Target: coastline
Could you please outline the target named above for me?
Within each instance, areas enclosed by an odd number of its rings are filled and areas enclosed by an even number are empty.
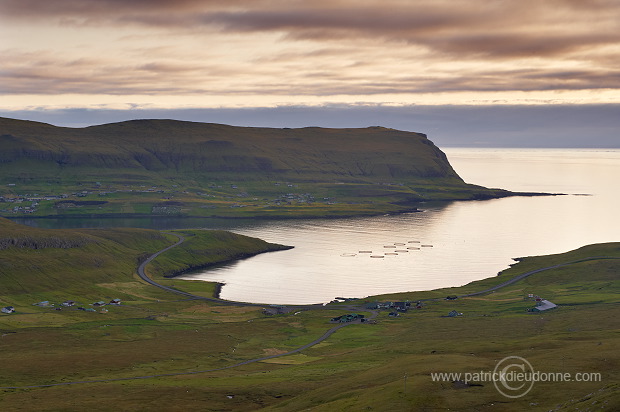
[[[507,192],[500,195],[494,195],[483,193],[476,194],[472,197],[458,197],[447,199],[433,199],[414,201],[406,201],[390,204],[399,207],[398,209],[377,208],[377,210],[369,211],[327,214],[322,210],[317,213],[308,208],[307,212],[295,213],[261,213],[257,214],[250,212],[246,215],[230,214],[195,215],[191,214],[162,215],[141,213],[95,213],[73,214],[41,215],[30,214],[17,215],[13,214],[0,216],[9,220],[18,219],[57,219],[61,220],[68,219],[120,219],[139,218],[162,219],[212,219],[235,220],[251,219],[260,220],[284,220],[307,219],[333,219],[380,216],[386,214],[395,215],[409,213],[424,212],[419,207],[422,203],[433,202],[479,201],[499,199],[511,197],[567,196],[567,193],[525,192]]]
[[[163,275],[164,278],[171,279],[196,271],[210,268],[238,261],[262,254],[279,251],[289,250],[295,248],[293,246],[274,244],[270,244],[270,249],[253,253],[242,253],[229,258],[203,264],[195,265],[191,265],[185,269],[181,269],[175,272]]]
[[[516,263],[494,276],[472,281],[460,286],[448,287],[427,290],[409,291],[404,291],[375,295],[371,295],[353,299],[363,304],[381,298],[396,297],[404,299],[402,295],[423,294],[432,296],[421,298],[414,298],[410,300],[430,301],[443,300],[444,298],[436,295],[441,293],[453,295],[457,293],[456,298],[465,298],[488,294],[520,281],[532,275],[545,271],[594,260],[620,259],[620,257],[612,256],[588,256],[573,260],[562,261],[548,266],[540,267],[513,276],[508,279],[501,276],[513,271],[516,265],[533,258],[550,258],[568,255],[589,248],[602,245],[614,245],[618,242],[608,242],[603,244],[593,245],[586,245],[567,252],[551,255],[520,257],[512,258]],[[179,242],[155,253],[139,266],[138,272],[142,278],[151,284],[174,293],[209,301],[216,301],[224,304],[238,306],[279,306],[293,308],[321,308],[325,309],[327,305],[322,303],[296,304],[273,304],[243,301],[227,300],[220,297],[221,291],[225,283],[221,282],[206,282],[215,284],[214,291],[211,298],[196,295],[174,288],[164,286],[147,277],[144,273],[144,268],[150,261],[163,252],[179,245],[185,240],[179,236]],[[284,248],[276,250],[288,250],[294,248],[290,246],[277,245]],[[479,287],[484,284],[484,288],[473,291],[468,290],[472,287]],[[217,263],[204,266],[206,267],[217,265]],[[252,255],[253,256],[267,252],[260,252]],[[226,261],[234,261],[238,259],[229,259]],[[338,303],[351,303],[347,301]]]

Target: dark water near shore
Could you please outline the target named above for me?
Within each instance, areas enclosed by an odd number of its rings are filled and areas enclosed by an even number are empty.
[[[399,215],[361,218],[271,221],[159,218],[155,219],[23,219],[19,222],[44,227],[99,227],[122,226],[159,228],[202,227],[227,229],[273,242],[296,246],[292,250],[265,254],[188,276],[192,278],[226,283],[220,295],[226,299],[270,303],[309,303],[326,302],[337,296],[362,297],[375,294],[463,285],[473,280],[494,276],[513,262],[513,257],[564,252],[587,244],[620,240],[620,219],[617,212],[620,201],[620,149],[473,149],[451,148],[445,150],[453,167],[465,181],[489,187],[499,187],[515,191],[567,193],[567,196],[519,197],[484,201],[456,202],[423,205],[424,212]]]

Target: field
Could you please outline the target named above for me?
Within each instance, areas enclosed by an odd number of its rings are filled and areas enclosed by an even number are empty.
[[[0,316],[0,348],[2,355],[0,406],[7,410],[218,410],[227,411],[272,410],[292,411],[377,410],[618,410],[620,406],[618,366],[618,332],[620,243],[592,245],[565,254],[525,258],[498,276],[457,288],[371,297],[362,300],[329,305],[320,309],[294,308],[286,313],[270,316],[259,306],[229,306],[177,296],[141,282],[134,273],[137,261],[175,241],[172,236],[147,230],[42,232],[38,229],[21,229],[40,242],[47,236],[74,242],[97,234],[98,243],[88,243],[83,250],[61,249],[51,256],[54,248],[0,250],[1,286],[0,306],[13,305],[17,312]],[[433,381],[431,373],[470,373],[493,370],[499,359],[518,355],[528,360],[538,372],[600,373],[600,381],[537,382],[525,396],[513,399],[502,396],[489,381]],[[362,314],[368,302],[423,300],[423,309],[412,309],[398,317],[388,316],[389,310],[380,310],[375,322],[347,325],[322,342],[299,353],[226,369],[243,361],[290,351],[316,339],[332,327],[330,318],[354,311]],[[185,232],[196,239],[159,257],[148,269],[153,278],[208,297],[213,285],[163,278],[163,272],[182,268],[187,259],[197,264],[212,240],[202,239],[203,233]],[[446,301],[444,297],[479,291],[526,271],[594,256],[615,258],[585,261],[534,274],[519,282],[485,295]],[[106,305],[107,312],[33,306],[44,299],[57,304],[69,298],[90,309],[89,302],[120,297],[122,306]],[[555,310],[536,314],[526,312],[536,304],[528,295],[538,295],[559,305]],[[97,380],[105,381],[45,387],[10,389],[6,388]],[[3,234],[18,229],[5,223]],[[121,380],[112,379],[144,377],[163,374],[168,376]],[[445,317],[453,309],[463,316]],[[63,252],[66,260],[53,266]],[[90,262],[94,255],[100,256],[100,263]]]

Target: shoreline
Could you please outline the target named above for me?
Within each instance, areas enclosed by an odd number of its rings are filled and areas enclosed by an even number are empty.
[[[478,196],[474,198],[461,198],[434,200],[432,199],[415,202],[411,202],[411,206],[393,204],[396,206],[404,206],[402,209],[369,211],[356,213],[330,214],[324,214],[324,210],[320,214],[314,213],[286,214],[249,214],[245,216],[222,214],[224,215],[187,215],[183,214],[173,215],[159,215],[140,213],[109,213],[95,214],[91,213],[64,215],[66,214],[56,215],[0,215],[2,217],[10,220],[17,219],[57,219],[61,220],[68,219],[122,219],[139,218],[162,219],[207,219],[240,220],[248,219],[255,220],[333,219],[363,217],[371,217],[385,215],[393,215],[423,212],[424,210],[418,208],[421,204],[438,202],[445,203],[461,201],[482,201],[500,199],[512,197],[565,196],[569,194],[563,193],[527,192],[508,192],[507,194],[495,196]]]
[[[210,268],[222,265],[224,265],[255,256],[266,253],[289,250],[294,248],[294,246],[275,244],[271,243],[272,248],[264,251],[253,253],[243,253],[228,259],[193,266],[168,274],[163,275],[163,278],[168,279],[174,279],[192,272]],[[186,279],[178,279],[181,280],[188,280]]]
[[[376,297],[387,295],[394,295],[414,293],[436,293],[443,290],[452,290],[451,293],[462,293],[456,296],[462,298],[487,294],[510,285],[526,278],[534,274],[548,270],[592,260],[611,259],[620,259],[619,257],[603,256],[591,256],[580,259],[568,261],[553,265],[532,270],[513,276],[509,279],[500,279],[498,283],[484,289],[473,292],[463,294],[463,289],[473,284],[490,280],[500,278],[502,273],[512,268],[512,266],[500,272],[495,276],[490,276],[485,278],[472,281],[464,285],[458,286],[416,291],[401,291],[376,295],[371,295],[353,299],[356,301],[365,302],[369,299]],[[162,285],[147,276],[144,270],[147,264],[162,253],[181,244],[185,241],[184,237],[174,233],[166,232],[178,237],[178,242],[159,251],[152,255],[139,265],[138,269],[138,273],[141,278],[153,285],[168,291],[197,299],[218,302],[226,305],[241,306],[262,306],[300,308],[325,308],[329,303],[286,304],[282,303],[262,303],[243,301],[229,300],[220,298],[222,288],[226,284],[222,282],[216,282],[202,281],[209,283],[215,283],[214,290],[212,297],[205,297]],[[523,257],[512,258],[517,264],[526,259]],[[425,298],[420,300],[428,301],[442,299],[440,296],[439,298]],[[292,246],[284,246],[282,250],[289,250],[293,248]],[[574,250],[578,250],[589,245],[586,245]],[[253,255],[255,255],[267,252],[260,252]],[[229,261],[233,261],[237,259],[229,259]],[[182,281],[186,279],[178,279]]]
[[[147,264],[162,253],[183,243],[185,239],[181,236],[173,233],[169,233],[178,237],[179,241],[173,245],[159,251],[152,255],[139,265],[137,272],[141,278],[151,284],[167,291],[197,299],[220,303],[225,305],[240,306],[259,306],[282,307],[310,309],[313,308],[318,309],[322,308],[325,309],[332,302],[326,303],[291,304],[265,303],[250,302],[244,301],[227,300],[220,297],[221,290],[225,283],[219,282],[206,282],[215,284],[213,296],[209,298],[162,285],[146,275],[144,270]],[[589,256],[581,259],[563,262],[553,265],[535,269],[513,276],[509,279],[500,279],[499,282],[485,289],[463,294],[457,295],[457,298],[463,298],[482,295],[495,292],[495,291],[518,282],[534,274],[553,269],[593,260],[620,259],[620,257],[610,256]],[[371,295],[360,298],[355,298],[355,301],[364,302],[375,297],[415,293],[436,293],[443,290],[452,290],[451,293],[455,293],[475,283],[487,281],[493,279],[501,278],[501,274],[505,271],[511,269],[511,266],[495,276],[491,276],[481,279],[472,281],[464,285],[458,286],[416,291],[404,291],[375,295]],[[422,301],[440,300],[444,298],[439,297],[433,298],[423,298]],[[512,259],[518,263],[526,258],[520,257]],[[574,249],[573,251],[589,246],[585,245],[580,248]],[[351,303],[346,301],[341,303]],[[545,256],[554,256],[552,255],[542,255]],[[182,281],[185,279],[178,279]]]

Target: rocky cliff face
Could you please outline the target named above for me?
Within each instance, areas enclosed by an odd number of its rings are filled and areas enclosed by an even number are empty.
[[[167,120],[139,120],[77,129],[57,127],[41,123],[0,118],[0,169],[7,178],[25,168],[45,176],[79,173],[81,168],[98,168],[103,175],[121,170],[152,174],[190,175],[194,178],[214,179],[220,174],[236,174],[246,179],[280,179],[318,181],[340,179],[369,182],[390,179],[433,179],[438,178],[461,181],[443,153],[423,134],[376,127],[360,129],[335,129],[313,128],[290,129],[250,128]]]

